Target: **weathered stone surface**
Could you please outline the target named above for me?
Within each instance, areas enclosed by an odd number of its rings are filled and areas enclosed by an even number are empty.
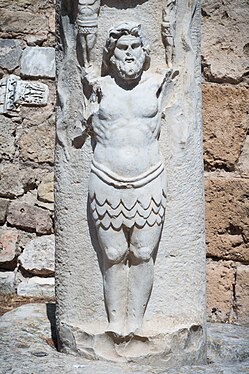
[[[0,106],[0,113],[5,113],[16,116],[20,105],[35,106],[33,107],[42,106],[46,106],[48,99],[49,92],[48,87],[46,84],[38,82],[39,81],[34,82],[20,79],[20,77],[12,74],[0,80],[0,95],[1,99]]]
[[[9,39],[0,39],[0,67],[6,69],[10,71],[14,70],[15,68],[19,66],[19,62],[21,55],[22,51],[21,47],[21,43],[19,40]]]
[[[0,198],[0,225],[3,225],[4,224],[6,219],[8,206],[9,202],[9,200],[7,199]]]
[[[58,57],[58,119],[56,153],[56,194],[57,244],[58,316],[59,333],[63,349],[95,358],[103,357],[115,360],[134,360],[142,362],[162,359],[165,366],[187,362],[200,362],[205,360],[205,341],[204,238],[202,194],[202,164],[200,75],[197,58],[199,34],[198,18],[200,9],[197,1],[170,1],[172,8],[172,17],[176,23],[175,61],[169,47],[164,49],[161,40],[167,45],[167,37],[160,35],[162,28],[167,32],[165,22],[161,28],[162,12],[167,14],[166,1],[148,0],[136,2],[102,4],[96,49],[90,54],[94,37],[87,39],[84,56],[85,67],[91,62],[91,76],[97,79],[99,98],[93,107],[81,86],[81,70],[73,56],[62,40]],[[170,202],[166,208],[167,216],[162,237],[160,235],[160,222],[164,208],[163,201],[158,215],[152,208],[154,199],[160,201],[164,175],[149,181],[142,180],[141,173],[155,176],[150,167],[164,162],[169,182]],[[91,142],[88,136],[79,153],[74,148],[81,148],[73,141],[73,133],[78,124],[91,113],[94,117]],[[68,17],[57,17],[60,36],[64,32],[71,41],[76,36],[70,22],[70,8],[66,6]],[[92,173],[88,185],[91,158],[99,163],[109,177],[113,177],[117,183],[101,177],[91,164],[99,178]],[[122,27],[133,28],[132,35],[119,41],[122,52],[118,53],[118,44],[113,43],[113,36],[120,35]],[[165,54],[172,67],[180,70],[174,85],[169,82],[174,77],[166,74]],[[145,60],[145,45],[151,45],[151,61],[150,71],[142,72]],[[161,104],[164,100],[166,123],[162,122],[162,130],[159,144],[157,141],[161,122]],[[132,334],[136,336],[130,344],[121,347],[116,341]],[[137,19],[147,39],[145,44],[139,37],[139,25],[131,24],[130,19]],[[155,272],[153,268],[152,254],[160,240]],[[90,8],[94,17],[101,1],[93,1]],[[109,70],[104,78],[98,75],[102,63]],[[116,47],[108,51],[106,60],[102,61],[104,45]],[[89,79],[89,90],[95,89],[97,81]],[[132,40],[136,43],[140,61],[131,46]],[[79,27],[85,15],[83,10],[77,20]],[[137,182],[127,183],[128,177],[141,182],[139,190]],[[87,188],[92,208],[92,212],[87,205]],[[142,330],[140,330],[145,307],[148,303]],[[79,316],[88,324],[87,329],[79,321]],[[76,335],[69,341],[67,332]],[[134,39],[133,30],[138,32],[138,38]],[[105,36],[111,28],[107,44]],[[111,332],[107,337],[104,332],[105,328]],[[131,54],[131,58],[125,58],[125,53]],[[102,274],[104,279],[104,304]],[[138,287],[137,279],[143,280]],[[109,316],[109,327],[107,319],[106,309]],[[117,334],[120,338],[110,339]],[[145,214],[145,207],[151,207]],[[164,96],[166,90],[170,98]],[[80,43],[76,44],[80,52]],[[72,299],[75,306],[72,310]]]
[[[45,176],[38,187],[37,194],[38,199],[44,202],[53,203],[54,201],[54,173],[50,173],[46,176]]]
[[[248,43],[249,25],[248,23],[249,9],[247,1],[240,1],[234,7],[234,2],[227,0],[220,2],[213,0],[204,0],[202,3],[202,53],[204,60],[204,75],[208,80],[220,82],[239,82],[243,79],[243,75],[248,71]]]
[[[53,297],[55,296],[54,291],[54,278],[42,278],[38,277],[34,276],[36,277],[29,278],[22,281],[22,282],[18,284],[17,289],[17,295],[22,296],[43,297]]]
[[[249,261],[248,240],[249,235],[248,198],[249,180],[241,178],[229,178],[225,175],[224,177],[216,178],[212,177],[206,179],[205,187],[206,189],[206,231],[207,255],[210,256],[238,261]]]
[[[18,164],[8,164],[4,165],[0,165],[0,176],[1,174],[0,183],[0,195],[5,197],[14,198],[22,195],[24,192],[23,184],[21,182],[21,173]]]
[[[10,228],[6,229],[1,229],[0,232],[0,263],[8,262],[13,260],[15,258],[16,254],[17,245],[18,237],[18,231],[14,229],[8,229]]]
[[[38,45],[42,45],[40,44],[43,43],[47,40],[47,35],[43,34],[32,34],[30,35],[26,35],[25,38],[26,41],[28,46],[32,46],[33,47]]]
[[[0,115],[0,160],[12,160],[15,153],[15,136],[16,124],[14,123],[8,118],[3,115]]]
[[[21,62],[21,75],[29,77],[40,77],[55,78],[55,52],[54,48],[50,47],[27,47],[23,52]]]
[[[41,234],[50,234],[52,231],[52,221],[51,216],[49,211],[31,205],[25,202],[18,202],[13,201],[10,205],[8,210],[7,221],[10,225],[24,229],[34,231]]]
[[[234,170],[243,146],[248,126],[248,112],[249,90],[244,87],[237,87],[225,85],[209,84],[203,85],[203,119],[204,141],[204,159],[207,169],[222,168],[230,170]]]
[[[11,163],[8,163],[0,165],[0,196],[10,198],[12,199],[23,195],[27,191],[34,188],[39,185],[44,175],[46,175],[48,171],[46,168],[44,169],[28,167],[26,165],[23,169],[19,164]]]
[[[32,161],[40,163],[48,163],[52,164],[54,159],[54,151],[53,153],[55,137],[54,131],[54,127],[53,125],[54,121],[51,121],[51,123],[45,123],[38,126],[35,126],[29,129],[25,129],[19,139],[18,143],[20,147],[20,156],[23,161]]]
[[[35,202],[35,206],[41,207],[42,208],[47,209],[52,212],[54,211],[54,203],[46,203],[38,200]]]
[[[0,293],[3,294],[11,294],[15,292],[15,273],[6,271],[6,272],[1,271],[0,274]]]
[[[1,368],[4,374],[10,373],[17,374],[29,373],[50,374],[60,371],[64,374],[80,374],[84,373],[91,374],[126,374],[128,373],[139,374],[244,374],[249,373],[249,362],[248,358],[249,352],[249,343],[248,338],[249,334],[248,327],[233,326],[225,324],[209,324],[208,329],[208,358],[212,363],[208,365],[196,366],[186,366],[179,368],[166,369],[157,362],[149,366],[143,364],[137,365],[132,362],[124,364],[120,364],[106,361],[96,361],[86,360],[81,357],[76,357],[59,353],[53,346],[53,339],[55,336],[55,321],[54,317],[55,309],[55,305],[51,303],[49,304],[27,304],[6,313],[0,318],[1,334],[1,343],[0,347],[1,363]]]
[[[35,14],[29,11],[1,9],[1,20],[0,31],[6,33],[10,35],[29,34],[40,34],[46,36],[48,29],[48,20],[45,15]]]
[[[19,234],[18,251],[18,255],[20,255],[23,251],[26,245],[32,240],[36,238],[36,233],[21,231],[23,230],[19,230]]]
[[[239,324],[249,324],[249,266],[247,265],[239,265],[237,269],[236,280],[235,290],[236,304],[237,319]]]
[[[249,359],[249,334],[249,328],[244,326],[238,326],[230,324],[208,323],[208,358],[209,362],[222,363],[232,363],[241,362]],[[244,371],[239,371],[236,373],[244,373]]]
[[[29,107],[21,106],[20,110],[20,114],[23,119],[22,124],[22,128],[29,128],[35,126],[40,125],[46,122],[47,121],[49,121],[49,123],[54,124],[55,102],[56,102],[55,87],[54,83],[50,81],[47,80],[45,81],[49,88],[49,92],[48,103],[45,107]]]
[[[243,148],[238,161],[237,168],[243,175],[248,176],[249,174],[249,136],[248,134],[245,140]]]
[[[49,236],[42,236],[30,241],[25,247],[23,253],[19,257],[19,261],[22,267],[27,271],[33,274],[40,275],[44,275],[48,276],[54,274],[54,259],[55,251],[54,234]]]
[[[235,269],[232,261],[214,261],[208,258],[206,267],[207,271],[206,275],[207,277],[207,311],[208,319],[213,322],[232,322],[235,316],[233,309],[234,304],[233,293],[233,287],[235,283]]]

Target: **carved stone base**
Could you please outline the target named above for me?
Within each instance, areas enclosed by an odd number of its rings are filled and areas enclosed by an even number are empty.
[[[59,335],[62,352],[82,356],[87,359],[100,360],[99,359],[117,362],[134,362],[140,364],[162,366],[165,368],[181,365],[190,365],[204,363],[206,362],[205,343],[204,331],[201,325],[183,325],[168,329],[168,332],[148,331],[132,338],[116,338],[111,334],[105,333],[102,325],[102,332],[96,332],[97,328],[93,329],[78,327],[66,324],[62,324],[60,328]]]

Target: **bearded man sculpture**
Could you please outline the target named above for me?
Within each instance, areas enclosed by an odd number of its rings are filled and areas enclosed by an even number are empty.
[[[172,76],[171,70],[164,76],[147,72],[150,61],[149,54],[141,34],[140,25],[129,22],[110,29],[104,53],[104,68],[107,74],[94,83],[92,125],[96,144],[94,148],[89,187],[90,210],[95,224],[100,247],[103,253],[104,263],[103,276],[105,300],[109,323],[106,331],[119,338],[131,337],[139,334],[147,304],[152,290],[154,263],[163,225],[167,197],[165,172],[158,145],[161,121],[161,102],[162,92]]]

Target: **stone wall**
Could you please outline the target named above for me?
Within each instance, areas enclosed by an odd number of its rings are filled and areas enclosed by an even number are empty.
[[[15,74],[25,81],[44,82],[49,88],[48,104],[43,107],[20,106],[19,112],[7,112],[0,115],[0,225],[0,293],[16,293],[25,296],[53,296],[54,292],[53,264],[54,248],[53,223],[53,167],[55,90],[54,77],[54,9],[53,0],[44,1],[34,0],[9,1],[3,0],[0,5],[0,79],[10,74]],[[248,66],[249,44],[246,38],[249,33],[248,21],[249,6],[245,0],[237,3],[225,0],[221,3],[213,0],[202,0],[202,11],[203,120],[204,130],[204,151],[206,194],[207,260],[207,292],[208,318],[213,321],[249,323],[249,295],[248,204],[249,164],[248,107],[249,92],[248,85]]]
[[[21,105],[0,115],[0,225],[0,287],[1,293],[16,293],[25,296],[54,296],[54,246],[53,223],[53,161],[55,109],[55,78],[54,47],[55,43],[54,8],[53,1],[26,0],[10,1],[2,0],[0,6],[0,80],[11,74],[21,78],[24,82],[45,83],[49,89],[48,105],[44,106]],[[2,89],[1,103],[4,102],[4,89]],[[0,85],[4,86],[2,79]]]
[[[248,245],[249,233],[249,162],[248,107],[249,99],[248,81],[249,73],[248,68],[249,46],[248,40],[249,30],[248,20],[249,12],[249,6],[247,1],[232,2],[228,0],[220,2],[212,0],[202,0],[202,56],[203,78],[203,114],[206,209],[207,276],[207,304],[208,316],[211,321],[249,323],[249,249]]]

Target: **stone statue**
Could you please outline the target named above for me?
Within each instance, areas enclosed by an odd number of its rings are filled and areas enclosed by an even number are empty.
[[[98,21],[98,15],[100,7],[100,0],[79,0],[78,5],[78,13],[77,17],[78,33],[81,46],[83,54],[83,62],[85,67],[89,67],[93,60],[92,51],[96,41]]]
[[[163,163],[160,153],[158,143],[161,121],[161,101],[168,81],[173,78],[172,70],[168,70],[165,76],[158,73],[148,74],[150,61],[149,52],[140,30],[140,25],[130,22],[110,29],[104,52],[103,67],[106,75],[92,82],[92,128],[96,144],[94,148],[89,185],[90,210],[96,227],[99,243],[103,252],[104,264],[103,276],[105,300],[109,323],[107,331],[119,338],[130,337],[139,334],[147,304],[152,290],[154,263],[163,225],[167,198],[166,177]]]
[[[165,54],[167,66],[170,67],[172,66],[174,55],[175,42],[176,20],[176,0],[167,0],[165,8],[163,12],[162,23],[162,38],[165,48]]]

